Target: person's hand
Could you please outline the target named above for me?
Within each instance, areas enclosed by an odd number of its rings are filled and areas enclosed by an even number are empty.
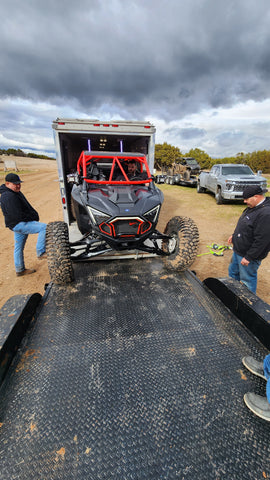
[[[228,239],[228,244],[232,244],[232,234]]]
[[[244,266],[248,266],[250,262],[244,257],[243,257],[241,261],[241,264]]]

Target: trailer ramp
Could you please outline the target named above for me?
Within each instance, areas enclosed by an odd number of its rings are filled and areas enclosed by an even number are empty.
[[[0,427],[0,478],[7,480],[87,479],[96,480],[154,480],[158,479],[211,480],[259,479],[270,478],[269,441],[270,425],[252,414],[243,403],[243,394],[249,390],[265,396],[265,382],[245,371],[240,358],[250,354],[260,359],[268,352],[240,321],[190,272],[179,274],[167,273],[159,259],[146,259],[137,261],[99,262],[75,265],[75,283],[67,287],[49,285],[36,319],[28,330],[1,387]]]

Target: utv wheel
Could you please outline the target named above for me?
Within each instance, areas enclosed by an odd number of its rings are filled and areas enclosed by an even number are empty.
[[[190,171],[191,170],[186,170],[183,174],[184,181],[189,181],[190,179],[190,174],[191,176]]]
[[[68,230],[67,224],[65,222],[57,221],[55,222],[51,222],[47,225],[46,232],[46,249],[48,266],[51,279],[55,284],[66,284],[72,282],[74,278],[70,250]]]
[[[165,229],[164,233],[171,236],[172,238],[168,240],[163,240],[162,245],[163,251],[170,254],[164,258],[164,261],[167,267],[172,270],[184,271],[190,267],[196,258],[199,244],[199,232],[197,226],[193,220],[187,217],[182,217],[178,216],[172,218],[168,223]]]
[[[219,205],[223,203],[223,198],[221,193],[221,189],[222,188],[218,187],[215,195],[216,203]]]

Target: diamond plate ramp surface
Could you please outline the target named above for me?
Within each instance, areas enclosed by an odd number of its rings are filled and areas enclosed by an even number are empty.
[[[254,416],[243,404],[243,394],[249,390],[265,396],[265,382],[253,376],[242,367],[241,358],[248,353],[262,359],[267,352],[242,324],[190,273],[179,275],[168,274],[158,259],[106,263],[78,264],[75,269],[76,283],[67,287],[53,286],[43,301],[43,306],[35,324],[28,332],[8,373],[1,390],[0,423],[0,479],[128,479],[209,479],[260,479],[270,477],[269,448],[269,424]]]

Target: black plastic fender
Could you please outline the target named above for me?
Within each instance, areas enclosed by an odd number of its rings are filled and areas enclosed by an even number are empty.
[[[0,310],[0,386],[15,354],[28,327],[31,320],[42,297],[38,292],[30,295],[15,295],[8,300]]]
[[[260,341],[266,348],[270,350],[270,305],[263,301],[256,295],[251,292],[245,285],[238,281],[228,277],[224,278],[215,278],[209,277],[203,282],[242,322]]]

